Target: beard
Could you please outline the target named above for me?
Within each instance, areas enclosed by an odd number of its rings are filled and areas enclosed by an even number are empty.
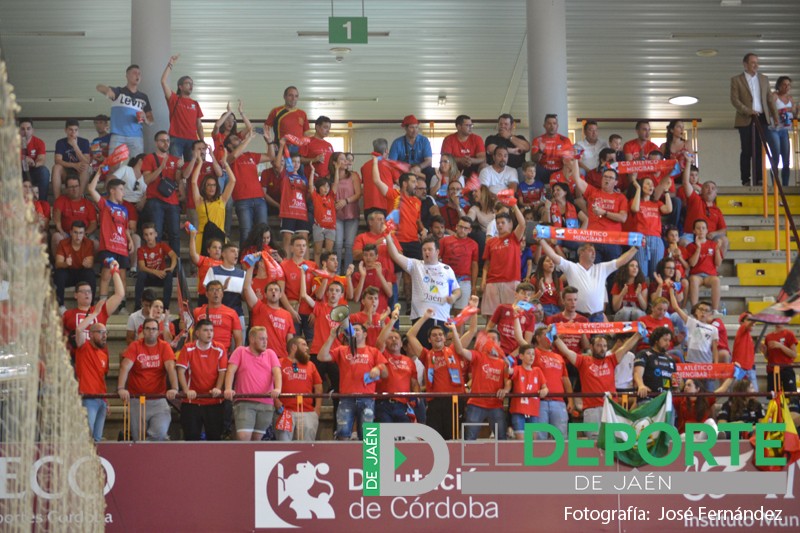
[[[305,364],[309,362],[310,358],[310,354],[307,352],[298,352],[295,354],[295,358],[299,364]]]

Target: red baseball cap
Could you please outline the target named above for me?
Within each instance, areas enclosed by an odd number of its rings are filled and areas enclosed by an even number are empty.
[[[419,124],[419,122],[417,118],[412,114],[413,115],[409,115],[405,116],[401,124],[402,127],[406,127],[406,126],[415,124]]]

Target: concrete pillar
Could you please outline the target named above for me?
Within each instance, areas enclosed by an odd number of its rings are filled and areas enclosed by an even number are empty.
[[[558,114],[560,134],[566,135],[571,124],[568,117],[567,94],[566,12],[566,0],[527,0],[526,7],[527,29],[528,102],[530,134],[531,139],[544,133],[542,126],[545,114],[552,113]]]
[[[144,127],[144,139],[145,153],[152,153],[155,149],[153,137],[158,130],[169,130],[169,113],[160,83],[161,75],[171,55],[171,0],[131,0],[131,63],[140,65],[142,77],[139,89],[148,95],[153,111],[154,125]],[[177,79],[170,79],[171,83],[176,83]]]

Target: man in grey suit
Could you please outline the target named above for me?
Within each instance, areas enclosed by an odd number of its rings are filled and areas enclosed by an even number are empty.
[[[736,111],[735,122],[734,126],[739,130],[741,146],[740,163],[740,169],[741,181],[743,185],[750,185],[751,167],[751,159],[755,158],[755,165],[753,180],[753,185],[762,185],[762,153],[761,140],[757,131],[751,125],[752,120],[758,120],[761,125],[765,135],[769,135],[768,127],[770,123],[777,124],[777,112],[773,101],[770,97],[770,86],[767,76],[758,73],[759,63],[758,56],[752,53],[747,53],[743,59],[744,72],[731,78],[730,100]],[[755,137],[755,147],[752,145]]]

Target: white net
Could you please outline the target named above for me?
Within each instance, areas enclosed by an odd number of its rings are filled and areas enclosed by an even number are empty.
[[[20,145],[15,119],[18,110],[12,86],[8,84],[5,61],[0,60],[0,469],[4,482],[0,489],[0,528],[3,532],[20,531],[103,531],[104,495],[105,482],[102,469],[89,433],[86,413],[80,402],[77,385],[64,341],[50,282],[46,250],[39,232],[35,207],[24,199],[21,182]]]

